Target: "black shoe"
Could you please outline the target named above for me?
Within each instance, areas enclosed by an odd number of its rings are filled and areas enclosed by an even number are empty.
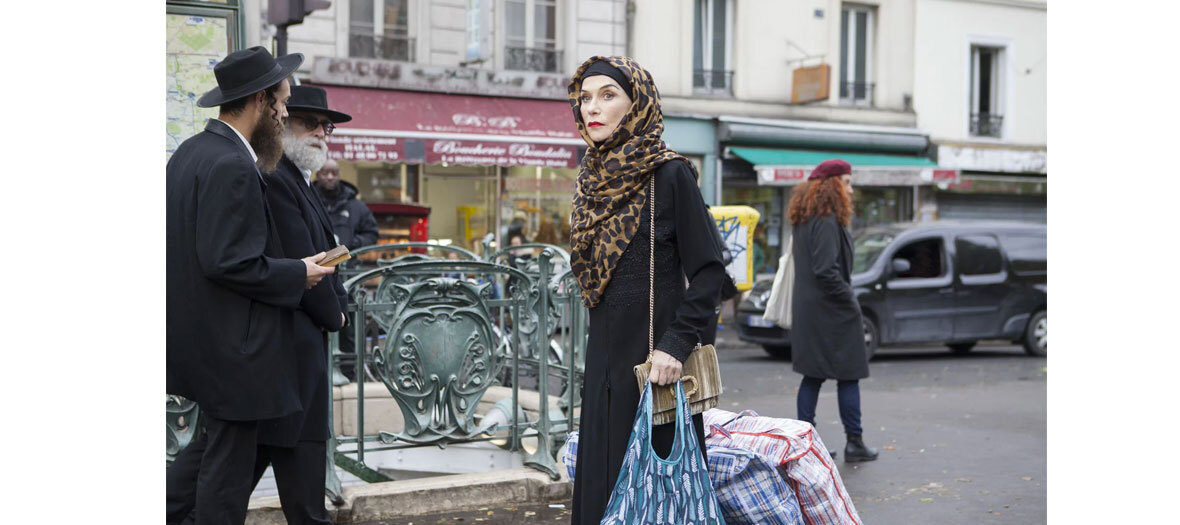
[[[855,462],[872,461],[878,459],[878,453],[877,449],[865,446],[861,435],[851,434],[846,434],[847,438],[847,443],[845,449],[845,462]]]

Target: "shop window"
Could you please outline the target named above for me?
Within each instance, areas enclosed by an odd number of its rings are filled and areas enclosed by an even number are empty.
[[[555,0],[506,0],[504,4],[505,48],[505,69],[546,72],[558,72],[562,60],[561,53],[557,48],[557,6]]]
[[[997,239],[991,235],[966,235],[956,237],[955,245],[960,273],[965,276],[974,275],[992,275],[1002,273],[1003,269],[1002,258]]]
[[[409,0],[350,0],[349,9],[349,56],[353,57],[403,61],[414,61],[414,39],[409,36],[408,15]]]
[[[358,198],[367,203],[413,203],[418,201],[418,176],[419,166],[402,164],[380,164],[376,165],[356,165],[356,184],[358,191]]]
[[[544,168],[532,166],[515,166],[504,169],[500,201],[501,205],[501,238],[507,243],[512,234],[520,234],[525,243],[538,243],[568,246],[570,236],[569,219],[572,209],[570,196],[575,192],[577,170],[570,168]]]
[[[696,93],[732,96],[732,82],[733,72],[730,68],[731,61],[733,6],[733,0],[696,0],[694,9],[693,88]]]
[[[875,10],[870,7],[851,4],[843,4],[840,29],[841,39],[841,52],[839,89],[841,102],[857,105],[871,106],[873,98],[872,66]]]
[[[911,221],[914,215],[913,204],[913,189],[906,187],[857,186],[855,190],[854,206],[851,229],[855,232],[861,231],[865,228],[875,225]]]
[[[1004,49],[999,47],[971,46],[971,81],[970,132],[971,136],[1001,138],[1003,126],[1002,93],[1002,65],[1004,61]]]
[[[908,271],[897,274],[896,277],[900,279],[915,278],[937,278],[946,275],[945,260],[942,238],[934,238],[913,242],[901,248],[893,255],[893,259],[903,259],[909,262],[910,267]]]

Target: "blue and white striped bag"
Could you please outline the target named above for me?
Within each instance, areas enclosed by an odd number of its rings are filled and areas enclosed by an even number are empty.
[[[709,481],[714,488],[722,514],[727,524],[804,525],[797,498],[773,464],[752,451],[713,446],[707,446]],[[579,431],[567,433],[566,444],[562,449],[562,460],[570,480],[574,480],[579,438]]]
[[[726,524],[804,525],[802,514],[795,494],[779,473],[775,465],[753,451],[714,446],[710,446],[707,450],[710,481],[715,490]]]

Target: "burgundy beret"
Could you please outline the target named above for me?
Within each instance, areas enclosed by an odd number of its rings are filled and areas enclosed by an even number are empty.
[[[852,169],[850,164],[844,160],[836,159],[829,159],[819,164],[811,173],[808,179],[819,179],[832,176],[839,176],[847,174],[851,174]]]

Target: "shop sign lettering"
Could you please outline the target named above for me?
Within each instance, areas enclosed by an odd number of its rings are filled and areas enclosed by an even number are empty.
[[[311,82],[327,84],[470,94],[566,100],[568,77],[559,74],[522,71],[496,71],[474,68],[435,66],[374,59],[334,57],[315,57],[311,74]]]

